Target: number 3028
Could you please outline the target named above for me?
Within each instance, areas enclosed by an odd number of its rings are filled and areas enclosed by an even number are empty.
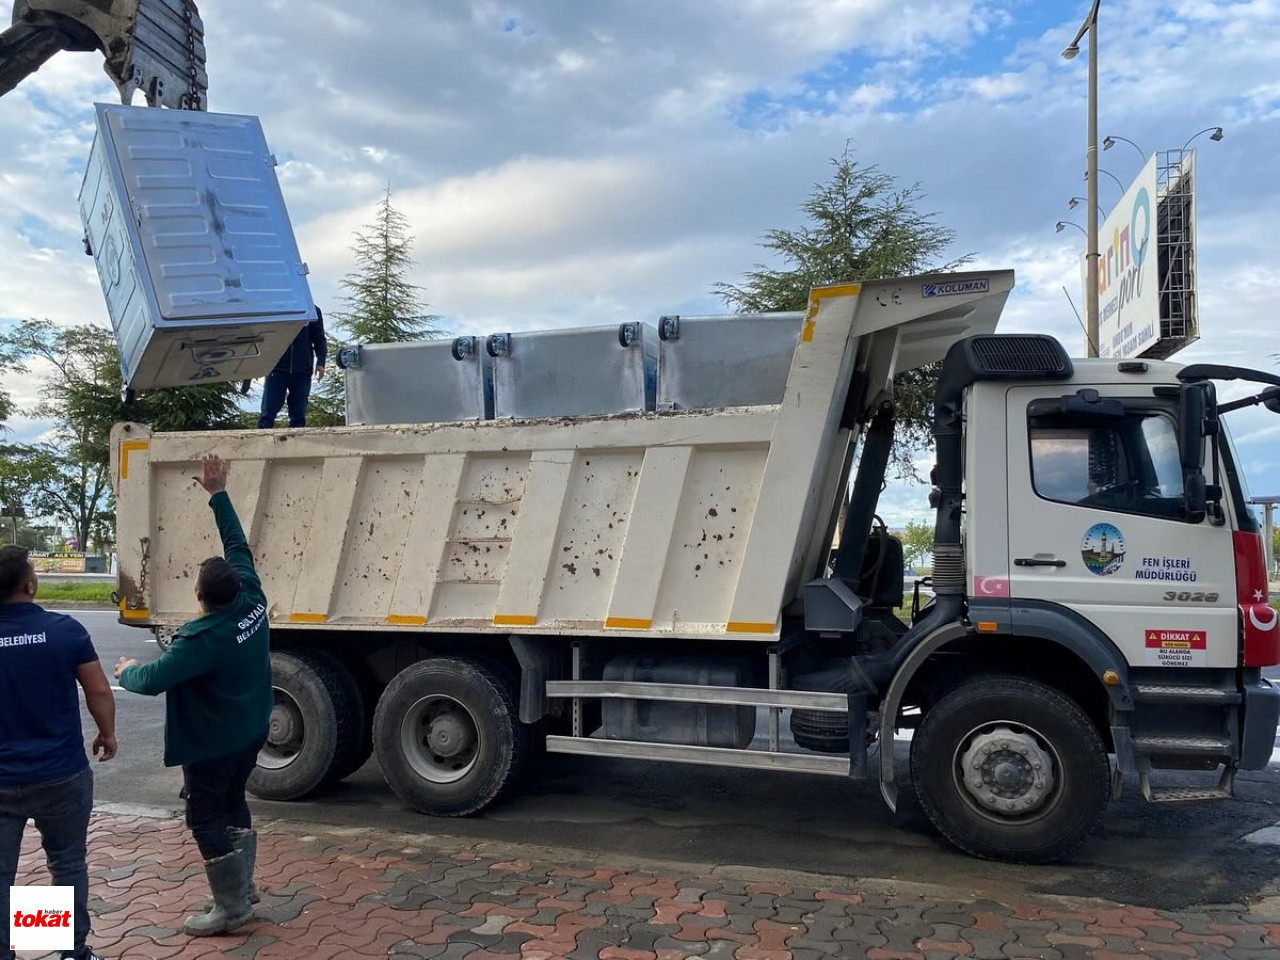
[[[1164,593],[1163,600],[1167,602],[1214,603],[1220,598],[1218,592],[1186,592],[1169,591]]]

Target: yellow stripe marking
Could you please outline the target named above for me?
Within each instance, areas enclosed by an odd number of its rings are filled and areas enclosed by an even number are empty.
[[[386,619],[387,625],[414,626],[424,626],[427,622],[427,618],[422,616],[400,615],[389,615]]]
[[[835,297],[856,295],[860,293],[861,283],[851,283],[849,284],[841,284],[818,287],[812,289],[810,295],[811,300],[818,300]]]
[[[829,298],[856,295],[860,293],[861,284],[853,283],[812,288],[810,294],[801,337],[801,342],[812,342],[816,323],[815,319],[819,311],[820,301]]]
[[[531,626],[537,624],[537,617],[528,615],[495,615],[492,621],[494,625],[505,626]]]
[[[127,441],[122,443],[120,448],[121,460],[121,479],[127,479],[129,475],[128,471],[129,461],[129,456],[131,452],[145,450],[149,448],[149,441]]]
[[[326,614],[316,613],[291,613],[289,616],[289,621],[295,623],[324,623],[328,619]]]
[[[121,600],[119,604],[120,614],[122,619],[131,620],[140,620],[149,619],[149,610],[145,608],[139,609],[131,609],[126,606],[126,601]]]
[[[775,630],[775,624],[758,622],[754,623],[750,622],[729,622],[726,626],[726,632],[733,633],[745,633],[772,634]]]
[[[608,629],[649,630],[652,625],[652,619],[632,618],[610,617],[606,619],[604,626]]]

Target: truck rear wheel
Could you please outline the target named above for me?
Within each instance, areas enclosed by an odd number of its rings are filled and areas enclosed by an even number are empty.
[[[338,761],[349,758],[358,748],[364,715],[355,681],[343,665],[333,657],[320,651],[289,652],[277,651],[271,654],[273,688],[275,697],[266,744],[259,753],[258,763],[248,782],[248,790],[261,799],[288,800],[301,798],[320,786]]]
[[[496,799],[516,777],[528,751],[529,731],[518,719],[514,699],[507,685],[488,668],[461,659],[441,658],[418,662],[397,674],[380,697],[373,722],[374,747],[382,773],[397,796],[420,812],[444,816],[462,816],[478,811]]]
[[[364,683],[343,664],[335,659],[335,663],[348,677],[350,684],[345,700],[349,705],[346,709],[349,724],[355,732],[352,736],[349,749],[343,754],[336,754],[334,761],[324,779],[324,783],[336,783],[357,772],[373,754],[372,733],[372,717],[377,698],[377,691],[369,681]],[[340,706],[335,699],[335,708]]]
[[[1110,794],[1110,767],[1106,749],[1093,723],[1075,702],[1044,683],[1011,676],[985,676],[969,681],[946,695],[926,712],[911,745],[911,771],[918,799],[935,828],[960,849],[983,858],[1035,864],[1059,859],[1083,841],[1100,820]]]

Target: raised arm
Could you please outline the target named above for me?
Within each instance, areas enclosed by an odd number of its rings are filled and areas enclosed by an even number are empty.
[[[249,545],[235,510],[226,491],[226,480],[229,470],[229,464],[216,455],[210,454],[202,459],[203,473],[195,479],[210,496],[210,506],[213,510],[221,541],[225,558],[242,577],[250,579],[255,583],[260,583]]]

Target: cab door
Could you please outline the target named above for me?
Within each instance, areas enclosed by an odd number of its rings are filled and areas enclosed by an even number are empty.
[[[1013,599],[1049,601],[1072,609],[1100,628],[1119,647],[1131,665],[1180,669],[1236,666],[1238,642],[1233,541],[1230,527],[1185,521],[1175,404],[1137,388],[1126,388],[1123,395],[1060,385],[1051,387],[1013,387],[1007,392],[1009,591]]]

